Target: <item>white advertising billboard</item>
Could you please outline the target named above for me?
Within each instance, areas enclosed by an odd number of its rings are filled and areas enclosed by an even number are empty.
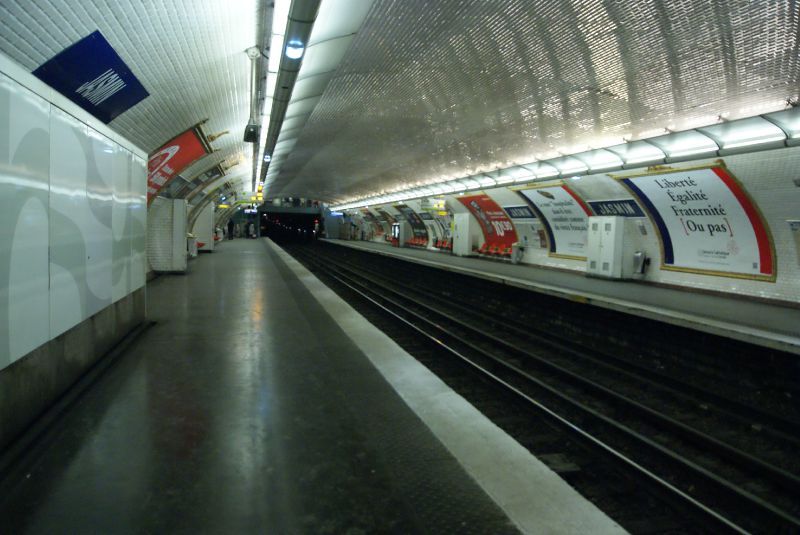
[[[712,165],[683,169],[666,169],[632,176],[615,176],[645,207],[660,236],[662,251],[662,269],[774,281],[776,276],[773,244],[768,227],[755,205],[742,187],[729,172],[723,162]]]
[[[540,216],[547,233],[550,255],[585,260],[588,236],[588,218],[591,214],[589,207],[579,196],[566,185],[559,185],[546,187],[536,187],[517,191],[529,201]]]

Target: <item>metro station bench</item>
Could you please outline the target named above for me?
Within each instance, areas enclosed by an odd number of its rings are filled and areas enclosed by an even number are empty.
[[[510,259],[512,252],[512,247],[510,246],[489,245],[488,242],[484,242],[480,248],[473,248],[473,250],[482,256],[491,258]]]

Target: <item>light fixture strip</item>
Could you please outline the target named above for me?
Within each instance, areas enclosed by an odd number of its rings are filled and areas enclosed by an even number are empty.
[[[277,74],[283,49],[284,36],[288,21],[291,4],[291,0],[275,0],[273,11],[268,67],[266,96],[264,105],[266,110],[271,110],[278,78]],[[257,180],[260,181],[262,167],[264,162],[265,144],[262,139],[259,144],[256,174]],[[271,115],[267,115],[262,124],[261,131],[265,136],[269,128]]]
[[[538,162],[537,165],[544,164],[554,169],[535,173],[535,177],[523,177],[527,180],[540,180],[559,177],[567,178],[567,175],[584,172],[594,172],[600,170],[620,169],[635,164],[661,160],[665,157],[684,159],[689,157],[728,149],[769,144],[796,138],[800,136],[800,132],[794,132],[793,135],[776,135],[765,138],[756,138],[725,144],[721,147],[708,136],[704,134],[717,148],[706,146],[687,148],[664,155],[664,151],[645,139],[636,140],[647,142],[657,148],[664,156],[653,155],[631,159],[626,159],[616,152],[612,151],[620,160],[619,164],[611,166],[606,166],[590,169],[587,165],[581,166],[571,165],[562,169],[556,169],[553,162],[561,158],[555,158]],[[464,177],[433,184],[431,186],[440,187],[452,193],[459,190],[468,191],[480,189],[480,185],[476,187],[470,186],[465,190],[463,184],[459,184],[458,180],[465,181],[473,177]],[[348,209],[361,207],[367,205],[381,204],[385,200],[378,196],[373,196],[362,200],[339,205],[333,209]],[[582,163],[581,154],[572,154],[568,156],[575,158]],[[659,130],[653,131],[655,137],[663,137]],[[775,120],[759,115],[773,124],[777,124]],[[675,132],[674,135],[693,130],[702,134],[696,129],[691,129],[680,132]],[[400,195],[409,194],[408,190],[404,192],[399,192]],[[523,181],[518,178],[514,178],[514,182]],[[784,113],[790,113],[794,110],[788,109]],[[586,157],[593,151],[586,151]],[[514,167],[524,167],[529,164]]]

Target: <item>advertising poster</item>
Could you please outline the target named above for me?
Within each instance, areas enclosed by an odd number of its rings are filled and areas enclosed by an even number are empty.
[[[148,205],[155,198],[160,190],[172,179],[196,160],[212,152],[211,148],[200,126],[196,125],[175,137],[151,154],[148,161]]]
[[[517,192],[528,200],[538,213],[547,234],[550,255],[581,260],[585,260],[588,237],[588,217],[592,214],[587,204],[573,191],[566,185],[522,189]]]
[[[217,164],[196,175],[187,185],[186,189],[182,191],[180,197],[190,199],[199,193],[203,188],[208,186],[226,174],[221,164]]]
[[[459,197],[456,199],[467,208],[477,220],[483,233],[485,240],[489,247],[496,246],[502,251],[517,241],[517,234],[511,221],[501,207],[485,194]]]
[[[662,249],[662,269],[774,281],[776,273],[772,240],[766,223],[745,191],[721,162],[713,165],[696,168],[662,170],[645,174],[629,176],[614,176],[643,204],[659,233]]]
[[[415,211],[406,205],[401,204],[394,206],[402,215],[410,225],[415,238],[422,238],[427,239],[428,235],[427,230],[423,221]]]
[[[375,235],[379,236],[385,234],[382,226],[375,216],[367,209],[362,209],[361,211],[364,218],[372,227],[375,231]]]
[[[395,218],[387,212],[385,210],[377,209],[379,219],[383,222],[384,222],[391,226],[392,224],[396,222]]]

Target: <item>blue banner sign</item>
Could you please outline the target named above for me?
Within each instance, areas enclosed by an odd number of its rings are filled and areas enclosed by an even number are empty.
[[[150,95],[98,30],[70,46],[34,70],[33,74],[79,106],[103,122],[107,123]]]
[[[617,200],[588,201],[588,203],[596,216],[612,216],[635,217],[645,217],[644,213],[637,203],[631,199],[621,199]]]
[[[534,219],[537,217],[531,208],[527,206],[522,205],[520,206],[504,206],[503,209],[511,219]]]

